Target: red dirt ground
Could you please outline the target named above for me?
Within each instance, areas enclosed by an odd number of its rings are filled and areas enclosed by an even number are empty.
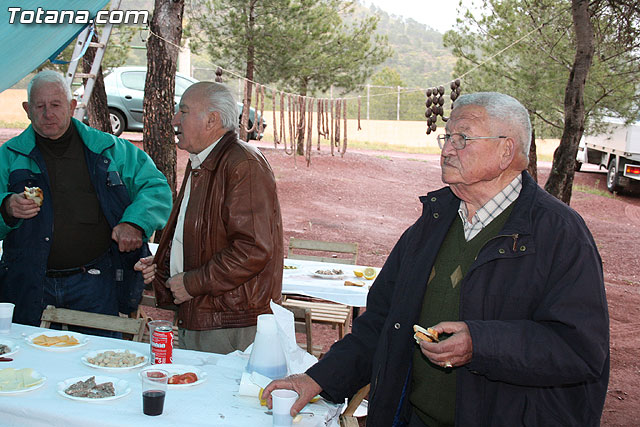
[[[401,233],[419,217],[421,208],[417,197],[441,186],[439,156],[384,152],[358,152],[350,149],[344,157],[333,157],[326,151],[313,154],[311,166],[307,167],[302,157],[294,158],[266,144],[260,144],[277,177],[286,242],[291,236],[312,239],[359,242],[358,264],[381,266]],[[638,356],[640,341],[640,258],[637,254],[640,240],[640,197],[620,195],[610,198],[582,188],[590,188],[606,192],[604,172],[591,169],[576,173],[575,184],[582,186],[579,191],[574,188],[571,206],[582,215],[596,240],[603,262],[610,317],[611,345],[611,377],[602,420],[602,426],[636,426],[640,417],[640,363]],[[337,336],[337,332],[330,329],[314,326],[314,341],[323,345],[325,352]],[[549,173],[550,163],[540,163],[539,180],[544,183]],[[179,151],[178,167],[180,179],[187,159],[185,153]],[[20,131],[0,130],[0,141],[4,141]],[[134,141],[141,141],[141,133],[124,135]]]

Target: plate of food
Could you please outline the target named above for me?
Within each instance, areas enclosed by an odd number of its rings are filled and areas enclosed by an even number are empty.
[[[80,333],[67,331],[49,330],[45,332],[35,333],[25,338],[27,342],[31,346],[48,351],[60,352],[74,350],[88,344],[89,338]]]
[[[131,392],[128,381],[106,376],[83,376],[68,379],[58,383],[57,391],[62,396],[69,399],[74,400],[90,402],[103,402],[118,399],[127,395]]]
[[[285,258],[284,260],[283,267],[283,271],[286,273],[299,273],[303,266],[302,263],[301,263],[296,260]]]
[[[5,357],[11,356],[12,355],[16,353],[20,347],[13,340],[0,338],[0,356]]]
[[[320,269],[315,271],[312,275],[323,279],[340,280],[346,276],[345,272],[341,269]]]
[[[146,370],[160,369],[169,372],[169,377],[168,388],[181,388],[193,386],[200,384],[206,381],[207,377],[207,372],[191,365],[169,364],[155,364],[155,365],[147,367],[140,371],[142,375]]]
[[[107,349],[88,352],[80,360],[86,365],[95,368],[113,371],[121,371],[138,368],[143,366],[148,362],[148,357],[138,352],[124,349]]]
[[[19,369],[11,368],[8,368],[0,370],[0,394],[13,394],[31,391],[39,388],[44,385],[46,378],[32,368],[25,368]]]

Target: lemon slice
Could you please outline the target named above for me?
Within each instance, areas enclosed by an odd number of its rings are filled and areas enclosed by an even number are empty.
[[[362,270],[353,270],[354,275],[357,277],[363,277],[364,274]]]
[[[375,278],[377,274],[375,269],[371,267],[368,267],[364,269],[363,274],[366,280],[371,280]]]
[[[264,389],[262,388],[260,388],[259,395],[258,395],[261,407],[262,406],[267,406],[267,400],[262,398],[262,396]]]

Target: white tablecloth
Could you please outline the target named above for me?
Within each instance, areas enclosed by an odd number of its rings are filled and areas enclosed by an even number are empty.
[[[355,307],[365,307],[369,288],[374,281],[356,277],[353,271],[358,269],[363,270],[365,266],[350,265],[284,258],[284,266],[295,266],[295,269],[285,269],[283,275],[282,294],[297,294],[309,296]],[[343,278],[334,280],[313,276],[317,270],[330,270],[337,269],[342,270],[345,274]],[[344,286],[345,280],[356,281],[361,281],[365,283],[364,287]]]
[[[369,288],[374,281],[356,277],[352,270],[364,270],[365,266],[292,259],[284,258],[284,266],[295,266],[295,269],[285,269],[283,273],[282,294],[298,294],[322,299],[355,307],[365,307]],[[341,269],[345,274],[344,278],[337,280],[331,280],[317,277],[313,275],[316,270]],[[364,287],[344,286],[345,280],[366,282]],[[150,243],[151,252],[155,254],[158,244]]]
[[[208,425],[242,427],[272,426],[272,415],[267,414],[267,408],[259,406],[258,398],[239,396],[238,391],[241,376],[248,359],[238,355],[224,355],[175,349],[174,364],[194,365],[208,373],[207,380],[201,384],[180,389],[168,389],[163,414],[159,416],[147,416],[142,413],[141,387],[139,375],[140,368],[117,373],[92,368],[83,364],[80,358],[88,351],[123,348],[137,351],[146,355],[149,351],[149,344],[91,336],[87,345],[67,352],[51,352],[32,347],[25,341],[25,337],[45,330],[28,326],[13,324],[11,334],[0,334],[0,338],[12,340],[21,347],[10,362],[0,362],[0,368],[33,368],[47,378],[45,384],[38,389],[18,394],[0,395],[0,425],[5,426],[174,426],[189,426]],[[57,383],[72,378],[86,375],[109,376],[128,381],[132,391],[129,395],[107,402],[88,402],[71,400],[57,394]],[[325,418],[336,412],[336,406],[321,400],[304,408],[305,412],[313,412],[313,416],[305,415],[297,426],[326,426]]]

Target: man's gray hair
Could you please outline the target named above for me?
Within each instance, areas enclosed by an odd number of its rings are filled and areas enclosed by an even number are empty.
[[[454,102],[454,108],[469,105],[476,105],[484,108],[488,116],[494,120],[497,124],[504,123],[508,127],[512,128],[516,133],[515,137],[522,150],[523,158],[528,159],[531,140],[531,124],[529,114],[526,108],[516,99],[508,95],[496,92],[479,92],[462,95]]]
[[[213,82],[202,82],[207,84],[204,92],[209,102],[209,111],[215,111],[219,112],[223,129],[237,131],[238,129],[238,106],[232,91],[224,84]]]
[[[70,88],[65,79],[61,74],[55,71],[51,70],[43,70],[34,76],[33,78],[29,83],[27,88],[28,102],[31,102],[31,94],[33,87],[34,87],[43,83],[55,83],[59,85],[65,93],[68,102],[72,101],[72,96]]]

